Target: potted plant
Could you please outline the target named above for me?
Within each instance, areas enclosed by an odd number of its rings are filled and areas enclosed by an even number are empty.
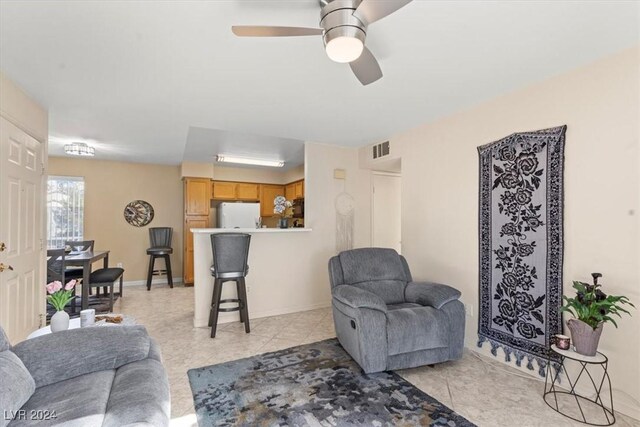
[[[74,288],[77,282],[76,280],[71,280],[64,287],[60,281],[54,281],[46,285],[46,290],[48,294],[47,301],[55,308],[56,312],[50,319],[50,326],[52,332],[67,330],[69,326],[69,315],[64,310],[64,308],[69,301],[75,297],[74,292]]]
[[[286,199],[282,196],[277,196],[274,200],[274,213],[280,216],[278,227],[284,229],[288,228],[288,219],[292,217],[293,213],[292,202]]]
[[[612,322],[617,329],[617,325],[612,315],[621,317],[621,313],[631,314],[621,306],[626,304],[635,307],[626,296],[620,296],[606,295],[601,289],[598,279],[603,275],[599,273],[592,273],[593,285],[578,281],[573,281],[573,286],[576,290],[576,297],[572,298],[563,296],[564,304],[560,311],[571,313],[575,318],[567,321],[567,325],[570,330],[576,352],[588,356],[594,356],[597,351],[598,344],[605,322]]]

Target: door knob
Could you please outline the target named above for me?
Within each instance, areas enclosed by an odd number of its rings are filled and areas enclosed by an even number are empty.
[[[13,267],[10,265],[6,265],[2,263],[0,263],[0,273],[5,271],[6,270],[13,270]]]
[[[0,242],[0,252],[3,252],[6,248],[6,246],[4,242]]]

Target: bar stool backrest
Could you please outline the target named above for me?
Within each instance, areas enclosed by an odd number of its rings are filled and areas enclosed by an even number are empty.
[[[171,248],[172,240],[172,227],[151,227],[149,229],[150,243],[152,248],[156,248],[160,247]]]
[[[74,252],[93,252],[94,248],[94,240],[72,240],[68,241],[65,241],[65,246],[70,246]]]
[[[65,267],[64,263],[65,259],[65,248],[59,249],[47,249],[47,283],[54,281],[60,281],[64,284],[65,279],[64,275],[65,271]]]
[[[213,254],[214,268],[214,277],[219,278],[223,278],[246,277],[248,269],[247,264],[251,235],[243,233],[218,233],[211,235],[211,241]]]

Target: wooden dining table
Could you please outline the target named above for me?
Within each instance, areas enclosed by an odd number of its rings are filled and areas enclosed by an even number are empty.
[[[65,266],[79,266],[83,268],[82,290],[81,305],[83,310],[88,308],[90,283],[90,277],[92,264],[100,260],[103,260],[103,267],[108,269],[109,250],[95,251],[90,251],[72,252],[66,255],[64,260]]]

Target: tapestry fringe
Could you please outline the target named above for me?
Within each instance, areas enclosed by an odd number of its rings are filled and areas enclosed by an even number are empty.
[[[497,358],[497,349],[502,348],[505,354],[505,362],[511,362],[511,354],[515,355],[515,365],[521,368],[523,359],[527,357],[527,369],[534,371],[534,360],[538,365],[538,372],[539,376],[544,377],[546,376],[546,369],[548,362],[546,359],[531,355],[527,353],[498,342],[483,336],[480,336],[477,343],[477,347],[482,348],[484,341],[489,342],[491,349],[491,354]],[[552,362],[551,366],[555,370],[557,375],[561,372],[561,368],[558,363]]]

